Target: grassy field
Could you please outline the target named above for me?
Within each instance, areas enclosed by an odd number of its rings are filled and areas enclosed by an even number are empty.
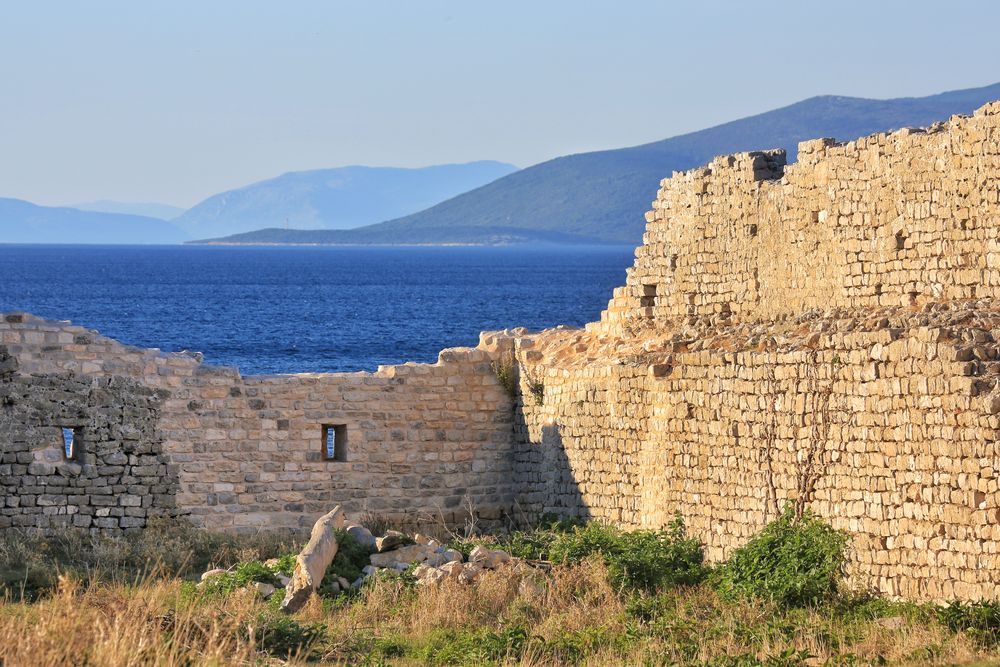
[[[278,596],[265,601],[244,586],[264,559],[289,554],[297,546],[279,537],[226,537],[165,524],[125,538],[101,538],[69,533],[47,538],[10,532],[0,540],[0,572],[7,599],[0,607],[0,665],[197,665],[206,664],[509,665],[735,665],[1000,664],[1000,604],[935,606],[891,602],[846,591],[839,578],[845,538],[809,517],[784,516],[722,566],[704,566],[699,543],[687,537],[680,522],[662,532],[623,533],[604,526],[551,523],[530,531],[451,542],[466,553],[477,541],[505,547],[518,558],[552,562],[551,570],[519,576],[507,568],[488,573],[473,587],[449,581],[437,586],[417,586],[408,574],[377,576],[353,593],[313,597],[303,610],[290,618],[277,610]],[[214,565],[233,568],[219,586],[195,586],[199,573]]]

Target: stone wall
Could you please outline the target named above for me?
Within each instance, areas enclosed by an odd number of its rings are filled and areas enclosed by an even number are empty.
[[[381,368],[375,373],[241,377],[235,369],[203,365],[199,354],[168,354],[124,346],[80,327],[14,314],[0,321],[0,369],[6,368],[0,395],[0,482],[9,493],[1,524],[49,527],[62,523],[104,528],[142,526],[146,515],[163,510],[215,530],[301,529],[338,502],[355,514],[371,512],[400,519],[462,523],[471,505],[481,521],[497,520],[511,509],[511,411],[509,398],[490,370],[487,353],[464,348],[443,351],[437,364],[409,364]],[[347,439],[346,460],[324,460],[323,425],[340,426]],[[67,460],[62,450],[63,426],[78,426],[79,460]]]
[[[617,290],[601,320],[582,330],[483,337],[483,347],[499,353],[513,345],[521,376],[516,410],[518,507],[529,517],[548,512],[606,520],[628,526],[661,527],[679,512],[715,562],[724,559],[788,505],[810,509],[853,536],[850,570],[855,583],[891,595],[917,599],[994,598],[1000,595],[1000,475],[998,364],[1000,257],[1000,104],[925,130],[876,135],[845,144],[822,139],[800,145],[800,163],[786,167],[780,150],[729,156],[663,182],[625,287]]]
[[[1000,284],[997,177],[1000,171],[1000,103],[992,103],[968,118],[961,117],[924,129],[874,135],[842,144],[824,138],[799,144],[799,162],[786,168],[784,151],[746,153],[716,158],[709,166],[665,178],[648,217],[647,230],[624,288],[618,289],[603,320],[612,325],[648,318],[766,321],[816,308],[868,308],[995,295]]]

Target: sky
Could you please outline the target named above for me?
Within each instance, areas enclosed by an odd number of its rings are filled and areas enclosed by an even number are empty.
[[[885,98],[924,95],[1000,82],[1000,4],[992,0],[939,2],[880,0],[738,2],[506,0],[502,2],[278,0],[94,0],[34,0],[0,3],[0,194],[55,206],[108,198],[188,207],[212,194],[291,171],[358,164],[409,167],[487,159],[527,166],[561,155],[655,141],[824,94]]]

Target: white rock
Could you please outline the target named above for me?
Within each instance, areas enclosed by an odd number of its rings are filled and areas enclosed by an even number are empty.
[[[348,590],[351,584],[346,578],[337,576],[337,580],[340,586],[341,590]]]
[[[460,561],[451,561],[440,567],[440,570],[446,573],[447,577],[451,579],[458,580],[463,570],[464,564]]]
[[[405,536],[401,532],[389,530],[383,537],[376,538],[376,548],[379,553],[389,551],[399,546],[403,541]]]
[[[376,539],[370,531],[363,526],[356,524],[346,526],[346,532],[357,540],[362,545],[371,550],[376,549]]]
[[[276,588],[272,585],[267,583],[259,582],[254,582],[252,585],[258,594],[261,595],[264,599],[268,599],[272,595],[275,593]]]
[[[201,581],[204,581],[210,578],[227,572],[227,570],[220,568],[216,568],[207,571],[202,574],[200,578]]]
[[[435,551],[424,545],[414,544],[383,553],[373,554],[370,558],[370,563],[378,567],[386,567],[398,562],[409,563],[415,562],[420,563],[426,561]]]
[[[461,572],[458,577],[458,582],[465,584],[474,584],[484,570],[480,564],[471,562],[463,564]]]
[[[335,531],[344,526],[345,520],[342,508],[338,504],[335,508],[315,522],[312,529],[309,542],[296,557],[295,567],[291,581],[286,586],[286,593],[280,607],[284,611],[293,613],[302,607],[322,580],[327,568],[333,560],[338,550]]]
[[[460,551],[453,549],[447,549],[440,553],[446,557],[448,563],[454,562],[458,562],[460,563],[464,561],[464,556]]]
[[[361,569],[364,576],[369,576],[373,575],[380,569],[373,565],[368,565]]]

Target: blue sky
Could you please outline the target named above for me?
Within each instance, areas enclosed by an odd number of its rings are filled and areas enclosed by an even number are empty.
[[[209,194],[288,171],[354,164],[413,166],[493,158],[525,166],[563,154],[649,142],[826,93],[872,97],[917,96],[1000,81],[1000,3],[989,1],[688,2],[568,1],[441,2],[200,0],[59,2],[36,0],[0,5],[0,195],[56,205],[105,198],[190,206]]]

